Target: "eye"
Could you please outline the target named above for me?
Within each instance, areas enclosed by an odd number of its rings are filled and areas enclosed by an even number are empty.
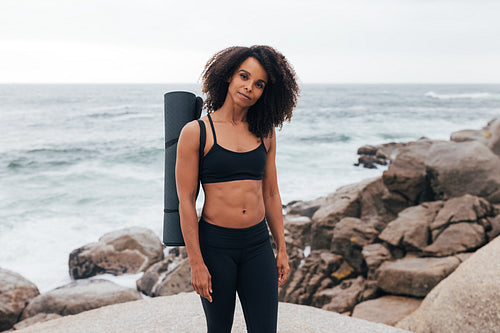
[[[240,77],[245,80],[248,78],[246,74],[242,73],[240,73]]]
[[[262,89],[264,88],[264,84],[261,82],[257,82],[256,84],[257,88]]]

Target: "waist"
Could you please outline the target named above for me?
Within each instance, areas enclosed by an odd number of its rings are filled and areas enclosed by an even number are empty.
[[[265,218],[260,222],[249,227],[241,228],[230,228],[217,225],[208,222],[205,219],[201,218],[199,222],[199,243],[213,247],[234,248],[242,248],[251,246],[265,241],[269,241],[269,232]]]

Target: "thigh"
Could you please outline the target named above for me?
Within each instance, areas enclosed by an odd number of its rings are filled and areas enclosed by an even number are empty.
[[[248,330],[251,333],[255,332],[266,333],[276,332],[277,324],[278,300],[278,277],[275,257],[269,239],[257,246],[247,249],[238,270],[238,279],[237,290],[242,306]]]
[[[200,245],[200,247],[204,261],[208,269],[211,276],[212,288],[212,303],[200,295],[207,322],[208,332],[226,333],[230,333],[233,322],[234,315],[236,291],[237,273],[237,267],[234,258],[235,252],[231,249],[217,248]]]

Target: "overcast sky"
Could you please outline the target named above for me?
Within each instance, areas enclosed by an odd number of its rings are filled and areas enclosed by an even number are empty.
[[[68,82],[96,83],[122,82],[155,83],[198,82],[203,66],[212,54],[221,49],[233,45],[268,44],[278,49],[290,60],[302,83],[397,83],[401,82],[424,83],[500,83],[500,0],[288,0],[284,1],[268,0],[239,1],[211,0],[0,0],[0,83],[35,82],[61,83]]]

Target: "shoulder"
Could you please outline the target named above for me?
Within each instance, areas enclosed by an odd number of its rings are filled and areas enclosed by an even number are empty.
[[[192,120],[184,125],[181,131],[181,135],[188,136],[190,136],[194,135],[198,136],[200,132],[200,127],[197,120]]]

